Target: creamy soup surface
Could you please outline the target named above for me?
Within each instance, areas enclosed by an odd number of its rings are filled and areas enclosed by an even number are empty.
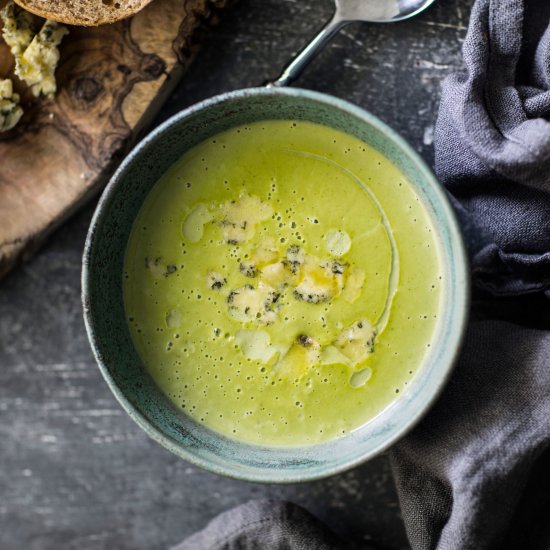
[[[401,172],[382,155],[356,138],[330,128],[302,121],[264,121],[228,130],[196,146],[171,167],[152,189],[135,221],[126,253],[123,291],[130,332],[143,364],[162,391],[178,406],[197,421],[226,436],[250,443],[277,446],[308,445],[336,438],[362,426],[396,400],[423,363],[435,331],[442,289],[438,243],[427,211]]]

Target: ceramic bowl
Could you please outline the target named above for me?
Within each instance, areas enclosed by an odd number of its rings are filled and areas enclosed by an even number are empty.
[[[112,178],[100,200],[89,231],[84,252],[82,282],[84,312],[87,331],[99,367],[110,388],[125,410],[149,436],[177,455],[196,465],[217,473],[246,480],[268,482],[291,482],[311,480],[341,472],[375,456],[395,442],[414,426],[435,400],[451,371],[459,349],[465,325],[468,298],[467,267],[461,235],[451,208],[443,190],[428,167],[403,139],[373,115],[344,101],[315,92],[298,89],[253,88],[224,94],[196,105],[174,116],[146,137],[126,158]],[[428,210],[440,240],[444,286],[439,324],[426,360],[401,396],[371,422],[341,438],[312,446],[281,448],[250,445],[224,437],[199,424],[175,407],[156,386],[145,370],[132,342],[125,318],[122,293],[122,278],[125,250],[133,222],[148,193],[163,173],[188,150],[200,142],[232,127],[265,119],[283,119],[306,120],[332,127],[357,137],[381,152],[405,173]]]

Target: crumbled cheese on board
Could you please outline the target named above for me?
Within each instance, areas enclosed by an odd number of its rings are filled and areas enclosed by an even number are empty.
[[[12,54],[14,55],[17,67],[20,57],[32,41],[35,35],[33,27],[33,16],[10,0],[0,12],[0,17],[3,23],[2,35]]]
[[[57,89],[55,77],[54,73],[59,59],[59,52],[58,47],[64,35],[68,33],[67,28],[52,21],[45,21],[41,29],[34,37],[29,45],[19,58],[19,63],[16,67],[15,73],[30,87],[34,96],[37,97],[41,94],[50,98],[54,96]]]
[[[0,132],[7,131],[13,128],[18,122],[23,114],[23,110],[19,105],[19,95],[13,92],[13,86],[12,81],[8,79],[0,80]]]
[[[57,88],[55,78],[55,72],[59,58],[59,52],[58,47],[64,35],[68,33],[68,29],[64,26],[52,21],[45,21],[40,30],[36,33],[33,15],[16,5],[13,0],[9,0],[5,7],[0,12],[0,18],[3,24],[2,36],[14,57],[15,61],[15,75],[27,84],[35,97],[42,95],[50,98],[55,95]],[[22,108],[18,105],[19,95],[12,92],[13,84],[8,79],[1,81],[2,90],[0,94],[0,132],[9,130],[15,126],[23,114]]]

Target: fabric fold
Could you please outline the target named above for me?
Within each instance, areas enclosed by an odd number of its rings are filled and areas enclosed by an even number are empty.
[[[255,500],[232,509],[216,517],[201,531],[187,539],[171,550],[312,550],[352,550],[353,547],[341,540],[321,522],[304,509],[296,504],[274,500]]]
[[[550,499],[542,500],[532,507],[533,517],[525,518],[521,525],[516,518],[522,511],[520,506],[522,502],[535,500],[537,484],[550,486],[550,332],[523,328],[515,324],[491,320],[471,323],[464,350],[453,377],[436,405],[422,423],[409,435],[392,449],[392,461],[403,513],[412,549],[444,549],[527,548],[534,550],[548,546],[509,546],[509,540],[518,541],[525,532],[550,543]],[[546,471],[533,470],[540,458],[546,463]],[[537,521],[535,511],[546,519]]]
[[[474,284],[498,296],[548,291],[550,287],[550,55],[550,3],[539,0],[478,0],[474,6],[463,50],[466,71],[449,77],[443,85],[441,104],[434,138],[436,171],[440,180],[456,198],[470,217],[474,231],[488,236],[483,246],[471,250]],[[478,234],[468,235],[468,241],[478,243]]]

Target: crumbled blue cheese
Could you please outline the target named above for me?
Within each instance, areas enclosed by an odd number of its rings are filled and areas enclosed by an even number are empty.
[[[297,245],[291,245],[288,249],[286,255],[286,262],[289,269],[293,274],[298,274],[302,267],[304,263],[306,258],[306,254],[304,250]]]
[[[150,272],[153,277],[157,279],[163,278],[173,274],[177,271],[177,266],[173,264],[166,264],[162,257],[151,258],[153,257],[145,257],[145,266]]]
[[[33,40],[35,33],[33,26],[33,16],[10,0],[0,12],[0,17],[3,23],[2,35],[11,52],[15,56],[16,66],[18,64],[20,57]]]
[[[237,244],[245,242],[251,239],[255,233],[255,227],[257,223],[267,220],[273,213],[272,207],[257,196],[249,195],[244,195],[238,200],[233,200],[222,204],[220,208],[220,216],[218,222],[222,229],[223,239],[230,244]]]
[[[279,293],[269,286],[260,281],[256,288],[249,284],[231,291],[227,299],[227,303],[229,315],[234,319],[241,322],[252,322],[257,324],[266,325],[272,324],[278,319],[277,306],[277,302],[279,298]]]
[[[272,237],[264,238],[250,253],[244,246],[244,258],[237,259],[241,286],[237,285],[226,293],[227,312],[232,319],[245,325],[235,335],[235,343],[246,358],[272,366],[278,375],[291,380],[299,379],[315,365],[344,365],[355,371],[349,382],[355,387],[363,386],[370,378],[370,370],[366,367],[359,371],[361,365],[374,350],[375,330],[368,320],[362,318],[346,328],[342,323],[336,323],[340,334],[331,342],[321,344],[309,335],[301,335],[293,341],[283,345],[272,343],[269,333],[259,328],[275,324],[290,297],[311,304],[329,303],[340,297],[350,303],[355,302],[361,295],[365,281],[365,272],[341,259],[351,248],[351,238],[343,231],[335,229],[325,233],[325,246],[330,256],[321,258],[309,254],[299,244],[291,244],[284,252]],[[230,245],[239,245],[251,240],[255,233],[255,226],[273,215],[272,207],[255,196],[243,195],[237,200],[233,200],[217,205],[197,205],[189,214],[184,225],[184,234],[189,242],[198,242],[202,236],[204,223],[210,221],[221,230],[223,240]],[[206,278],[207,289],[225,292],[227,278],[215,271],[208,271]]]
[[[258,361],[266,365],[272,365],[277,362],[283,356],[287,353],[290,346],[275,343],[271,343],[271,339],[269,335],[266,331],[259,329],[243,329],[236,332],[234,340],[235,344],[239,347],[244,357],[248,359]]]
[[[374,341],[376,334],[375,330],[368,320],[364,319],[358,321],[351,326],[343,330],[338,336],[333,344],[343,355],[347,357],[351,366],[355,366],[365,361],[374,350]]]
[[[321,347],[319,343],[314,339],[307,335],[300,335],[287,351],[275,365],[274,368],[278,375],[290,379],[300,379],[306,374],[311,367],[319,362]]]
[[[352,244],[351,239],[347,233],[341,230],[332,229],[327,232],[324,238],[326,247],[328,252],[332,255],[336,257],[340,257],[347,253],[350,249]]]
[[[269,334],[262,330],[256,330],[245,329],[237,331],[235,335],[235,344],[238,346],[245,357],[252,360],[258,360],[263,363],[267,363],[273,356],[276,352],[276,350],[272,348]]]
[[[222,273],[212,270],[207,273],[206,280],[206,284],[208,289],[215,290],[219,290],[227,284],[227,280]]]
[[[15,59],[15,74],[29,86],[34,96],[44,95],[52,98],[57,88],[54,74],[59,58],[59,52],[58,47],[64,35],[68,33],[68,29],[64,26],[52,21],[46,21],[38,33],[33,30],[33,16],[16,5],[10,0],[0,13],[3,24],[2,35]]]
[[[255,278],[257,275],[257,270],[256,265],[252,262],[241,262],[239,265],[239,270],[241,274],[248,278]]]
[[[190,243],[196,243],[200,241],[204,233],[204,226],[208,223],[213,220],[213,216],[206,205],[199,203],[194,207],[186,217],[183,224],[182,229],[183,236],[186,241]]]
[[[67,28],[52,21],[45,21],[40,31],[34,37],[29,45],[19,59],[19,67],[17,67],[15,72],[31,89],[33,95],[37,97],[41,94],[48,97],[53,97],[57,89],[55,77],[55,71],[60,56],[58,47],[64,35],[68,33]]]
[[[362,292],[365,280],[365,275],[364,271],[356,267],[352,267],[346,281],[345,286],[343,290],[343,296],[346,301],[350,303],[354,303],[360,296]]]
[[[272,238],[266,238],[261,241],[260,245],[254,250],[251,258],[252,262],[259,268],[277,261],[279,257],[279,251],[274,239]]]
[[[344,286],[344,275],[347,265],[341,263],[335,260],[327,262],[320,262],[319,259],[312,256],[307,256],[303,268],[301,281],[296,287],[294,291],[294,296],[298,299],[311,303],[318,303],[327,302],[340,294]]]
[[[296,277],[287,269],[287,265],[283,262],[274,262],[276,263],[269,264],[262,268],[260,273],[261,279],[274,288],[282,288],[287,285],[292,283]]]
[[[19,105],[19,95],[13,92],[13,85],[12,81],[8,79],[0,80],[0,132],[8,131],[14,127],[18,122],[23,114],[23,110]]]

